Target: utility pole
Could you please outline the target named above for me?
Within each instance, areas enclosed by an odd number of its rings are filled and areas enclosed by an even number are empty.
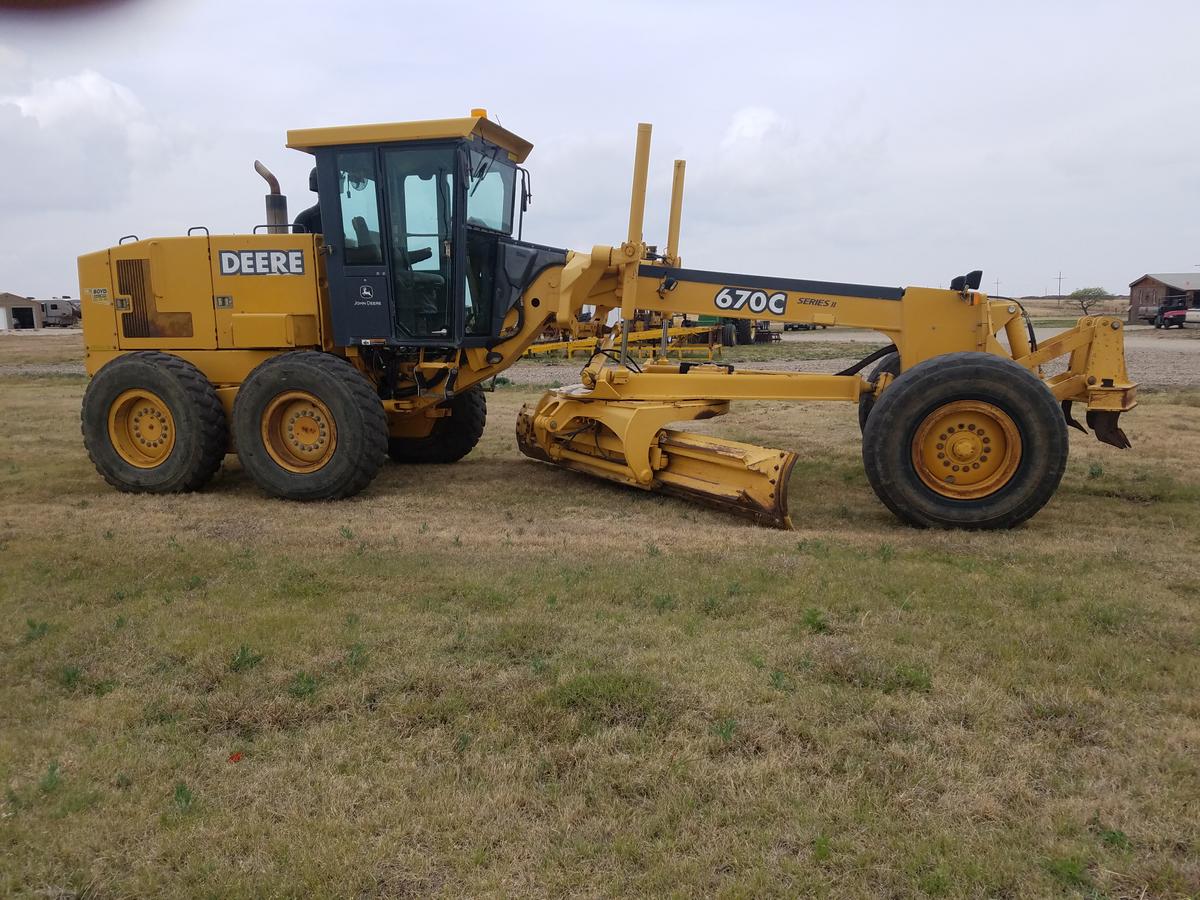
[[[1000,285],[1001,283],[998,277],[995,280],[995,287],[994,296],[999,296]]]
[[[1057,298],[1061,304],[1062,296],[1062,285],[1063,275],[1060,270],[1057,276],[1058,288],[1058,293]]]

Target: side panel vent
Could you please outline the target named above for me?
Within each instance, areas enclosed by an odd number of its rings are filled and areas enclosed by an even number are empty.
[[[159,312],[154,301],[149,260],[144,258],[117,259],[117,294],[131,298],[131,310],[120,315],[122,335],[127,338],[145,338],[170,337],[189,338],[193,336],[192,317],[190,313]]]

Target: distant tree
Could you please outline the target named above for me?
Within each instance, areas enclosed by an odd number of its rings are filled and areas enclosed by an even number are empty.
[[[1088,287],[1073,291],[1067,298],[1072,306],[1077,306],[1084,315],[1088,315],[1091,309],[1104,300],[1110,299],[1114,296],[1101,287]]]

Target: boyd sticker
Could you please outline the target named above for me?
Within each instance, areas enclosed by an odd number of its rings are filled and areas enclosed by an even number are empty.
[[[221,250],[219,256],[220,271],[222,275],[304,275],[304,255],[302,250],[275,250],[237,251]]]
[[[731,287],[724,287],[715,295],[714,302],[716,307],[723,310],[738,310],[747,309],[753,313],[760,314],[765,312],[781,316],[785,314],[788,295],[784,292],[769,292]]]

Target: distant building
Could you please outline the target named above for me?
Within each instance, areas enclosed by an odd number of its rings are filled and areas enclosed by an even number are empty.
[[[44,317],[41,303],[37,300],[10,293],[0,293],[0,331],[7,331],[21,329],[41,329]]]
[[[1154,273],[1146,274],[1130,283],[1130,302],[1129,321],[1133,322],[1153,315],[1156,310],[1165,303],[1186,307],[1200,307],[1200,272],[1194,273]]]

